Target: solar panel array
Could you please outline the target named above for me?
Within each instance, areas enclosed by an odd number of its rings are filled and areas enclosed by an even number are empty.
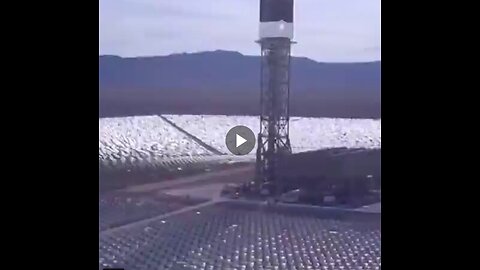
[[[110,267],[121,267],[128,269],[280,269],[381,269],[381,234],[379,218],[357,218],[337,216],[321,216],[305,213],[294,213],[282,211],[268,211],[220,203],[211,206],[161,219],[101,233],[99,246],[100,252],[99,268]]]

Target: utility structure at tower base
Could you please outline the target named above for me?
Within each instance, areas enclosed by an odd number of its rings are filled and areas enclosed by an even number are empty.
[[[261,64],[260,131],[257,138],[256,169],[255,185],[258,190],[267,190],[274,193],[269,195],[278,195],[281,191],[282,181],[278,168],[280,161],[285,155],[291,154],[291,148],[289,136],[289,108],[290,74],[290,55],[293,36],[293,11],[294,5],[293,0],[260,0],[260,12],[259,43],[261,47]]]

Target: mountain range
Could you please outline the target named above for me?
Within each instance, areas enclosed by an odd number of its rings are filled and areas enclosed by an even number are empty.
[[[177,54],[163,56],[122,58],[118,56],[104,55],[99,57],[99,77],[100,117],[169,113],[176,114],[239,114],[253,115],[258,114],[260,90],[260,57],[243,55],[237,52],[220,51]],[[291,79],[290,96],[291,114],[301,116],[367,118],[380,118],[381,80],[381,62],[349,63],[322,63],[303,57],[291,57]]]

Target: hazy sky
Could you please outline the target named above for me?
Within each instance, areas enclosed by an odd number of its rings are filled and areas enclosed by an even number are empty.
[[[111,54],[123,56],[140,56],[165,55],[174,53],[206,51],[221,49],[237,51],[249,55],[259,55],[259,45],[253,42],[258,39],[259,9],[259,0],[100,0],[100,54]],[[296,45],[291,49],[294,56],[305,56],[322,62],[352,62],[380,60],[380,37],[381,27],[380,0],[296,0],[294,24]]]

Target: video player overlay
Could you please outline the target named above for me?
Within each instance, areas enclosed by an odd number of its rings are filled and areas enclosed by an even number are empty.
[[[271,269],[360,270],[381,269],[381,121],[377,119],[351,119],[290,117],[290,64],[294,33],[293,0],[260,0],[259,42],[261,53],[260,101],[259,116],[163,115],[100,119],[99,161],[100,177],[99,269],[112,268],[143,270],[172,269],[198,269],[203,270],[226,269],[256,270]]]

